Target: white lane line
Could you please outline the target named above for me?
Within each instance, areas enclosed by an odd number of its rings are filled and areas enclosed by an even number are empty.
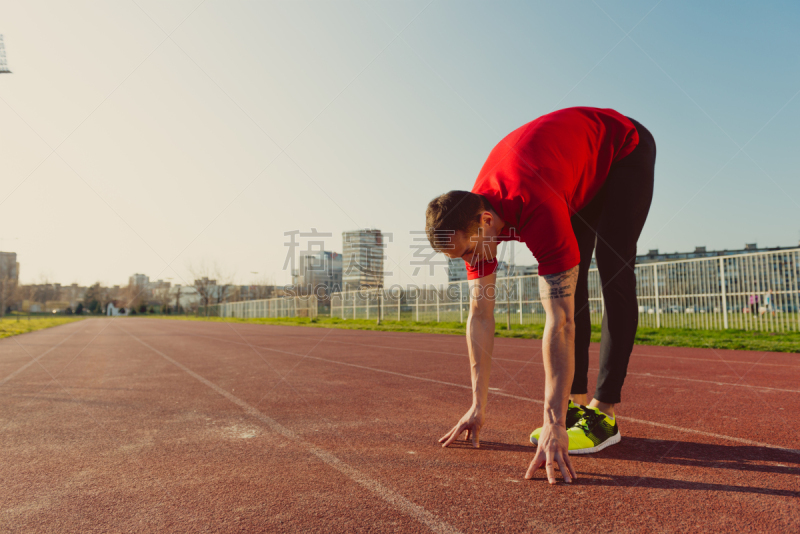
[[[711,380],[696,379],[681,377],[675,377],[659,375],[655,375],[650,373],[627,372],[628,375],[632,375],[656,378],[664,379],[679,380],[694,382],[713,384],[721,386],[729,386],[742,387],[754,389],[794,393],[800,393],[800,390],[785,389],[737,383],[730,383]],[[600,370],[598,369],[592,368],[592,370]]]
[[[785,448],[771,444],[730,436],[709,432],[697,430],[644,420],[627,416],[618,416],[617,419],[682,432],[696,434],[719,439],[737,442],[753,446],[763,447],[796,454],[800,454],[800,450],[791,449]],[[471,386],[442,381],[375,368],[331,360],[324,358],[312,356],[308,356],[308,358],[336,364],[348,366],[392,375],[467,389],[472,390]],[[518,400],[540,404],[545,404],[541,400],[504,393],[490,390],[490,394],[511,398]],[[274,350],[264,347],[260,347],[269,350]]]
[[[647,373],[628,371],[628,375],[674,380],[713,384],[721,386],[727,386],[751,388],[763,390],[794,393],[800,393],[800,390],[786,389],[738,383],[730,383],[711,380],[695,379],[683,377],[659,375]],[[467,354],[433,350],[419,349],[401,347],[397,347],[331,340],[327,340],[327,342],[360,346],[386,349],[439,354],[449,355],[467,358]],[[524,364],[534,364],[540,366],[544,365],[540,360],[528,361],[505,358],[493,357],[493,360],[503,361]],[[722,360],[710,360],[721,364]],[[599,371],[599,368],[590,368],[590,370]]]
[[[743,361],[706,358],[695,358],[678,356],[649,354],[633,352],[631,356],[673,360],[683,360],[693,362],[706,362],[764,366],[787,367],[800,370],[800,365]],[[445,342],[441,337],[453,337],[453,334],[439,334],[415,332],[404,332],[400,334],[394,334],[390,332],[366,331],[351,329],[333,329],[341,331],[343,337],[347,334],[359,335],[364,334],[374,334],[378,333],[383,337],[401,337],[405,335],[415,334],[423,336],[437,336],[428,340]],[[326,340],[329,342],[367,346],[372,346],[378,348],[391,348],[401,350],[450,354],[455,353],[440,351],[430,351],[381,345],[370,345],[348,341],[339,341],[334,338]],[[511,341],[507,338],[495,338],[495,347],[503,347],[506,349],[519,348],[511,343],[499,343],[500,339]],[[308,339],[309,335],[289,334],[280,334],[276,336],[266,336],[260,335],[257,337],[296,337]],[[252,326],[269,326],[273,328],[287,327],[292,329],[303,328],[310,328],[305,326],[277,325],[259,325]],[[542,341],[522,338],[512,338],[520,342],[533,341]],[[590,355],[599,355],[599,349],[590,349]],[[517,361],[524,364],[525,360],[503,359],[503,361]],[[688,349],[691,347],[671,347],[679,349]],[[716,350],[714,349],[700,348],[700,350]],[[765,351],[747,351],[757,353]],[[324,327],[316,327],[323,330],[327,329]],[[731,349],[715,349],[719,350],[733,350]],[[793,353],[778,353],[782,354],[795,354]],[[240,324],[247,326],[246,322]],[[653,347],[657,345],[647,345]]]
[[[633,352],[631,356],[673,360],[682,360],[692,362],[706,362],[763,366],[788,367],[800,370],[800,365],[743,361],[707,358],[696,358],[666,355],[662,355],[646,354],[638,352]],[[502,347],[506,349],[520,348],[511,344],[497,344],[497,337],[495,340],[495,347]],[[337,341],[335,338],[328,341],[331,342],[360,345],[360,343],[345,341]],[[590,349],[590,356],[599,356],[599,349]],[[385,348],[400,348],[398,347],[375,345],[368,345],[371,346]],[[525,364],[524,360],[507,359],[507,361],[518,361]],[[417,350],[403,348],[400,350]],[[779,353],[782,354],[795,354],[793,353]],[[751,351],[755,353],[764,351]],[[732,350],[730,349],[718,349],[721,350]],[[674,347],[677,348],[687,348],[685,347]],[[704,350],[714,350],[712,349],[701,349]],[[430,352],[440,352],[438,351],[427,351]],[[454,354],[447,352],[441,352],[443,353]],[[523,341],[531,341],[529,340],[520,340]]]
[[[687,428],[625,416],[618,416],[618,419],[675,431],[705,436],[744,444],[752,446],[757,446],[800,455],[800,450],[790,449],[767,443],[750,440],[742,438]],[[330,363],[383,373],[416,380],[429,382],[471,390],[471,386],[442,381],[434,379],[405,374],[392,371],[349,363],[313,356],[307,356],[300,354],[262,346],[252,345],[257,348],[294,356],[304,356],[309,359],[314,359]],[[541,400],[495,391],[490,391],[491,394],[538,404],[544,404]],[[216,341],[248,346],[244,343],[195,334],[183,334],[195,337],[209,338]]]
[[[638,376],[695,382],[706,383],[723,386],[732,386],[793,393],[800,393],[800,390],[787,389],[762,386],[738,383],[730,383],[711,380],[695,379],[684,377],[657,375],[651,373],[647,373],[628,371],[627,374]],[[441,354],[463,357],[468,357],[466,354],[431,350],[406,348],[400,347],[392,347],[351,342],[341,342],[333,340],[329,340],[328,342],[349,344],[353,345],[396,350],[400,350]],[[538,360],[534,361],[529,361],[505,358],[493,357],[494,360],[524,364],[533,364],[543,366],[542,362]],[[589,368],[590,370],[599,371],[599,368]],[[721,360],[708,360],[721,363]]]
[[[213,383],[167,355],[143,341],[129,332],[122,330],[138,342],[241,408],[248,414],[264,423],[272,430],[293,441],[324,462],[367,489],[394,507],[424,524],[432,531],[436,533],[460,533],[457,529],[440,519],[424,508],[410,501],[395,491],[385,486],[342,461],[330,452],[303,441],[300,436],[269,417],[246,402]]]
[[[57,344],[52,347],[38,356],[32,359],[21,367],[4,378],[5,379],[0,380],[0,386],[6,384],[7,382],[15,377],[49,353],[57,348],[78,332],[78,328],[69,335]]]

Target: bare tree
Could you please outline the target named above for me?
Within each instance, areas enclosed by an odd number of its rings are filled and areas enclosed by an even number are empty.
[[[96,283],[88,287],[84,295],[83,303],[84,309],[88,309],[90,313],[99,313],[104,310],[108,300],[107,292],[106,288],[103,288],[100,282],[96,282]]]
[[[214,269],[214,274],[217,281],[217,286],[215,298],[216,298],[216,304],[220,304],[228,301],[233,295],[235,287],[233,283],[233,274],[225,272],[219,265],[215,264]]]
[[[0,317],[4,316],[7,309],[14,299],[17,287],[17,279],[9,276],[4,276],[0,272]]]
[[[129,283],[129,285],[124,288],[122,297],[123,307],[133,310],[139,311],[142,306],[147,306],[152,291],[147,287]]]
[[[154,290],[153,295],[154,299],[158,302],[162,314],[166,312],[172,301],[172,295],[171,288],[169,284],[161,284]]]
[[[209,315],[209,304],[219,304],[223,302],[227,302],[233,291],[232,276],[228,274],[216,263],[210,267],[206,262],[202,262],[198,265],[190,265],[188,268],[194,279],[193,285],[199,296],[201,305],[205,307],[206,315]]]
[[[269,277],[263,276],[256,280],[254,285],[251,286],[250,291],[251,298],[256,300],[272,298],[274,295],[274,281]]]
[[[42,274],[40,277],[40,283],[33,286],[33,297],[35,301],[44,305],[49,301],[59,300],[60,294],[60,285],[51,283],[47,275]]]

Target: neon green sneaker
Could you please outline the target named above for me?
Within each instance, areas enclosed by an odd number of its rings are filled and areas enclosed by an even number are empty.
[[[615,420],[596,408],[584,407],[583,416],[576,424],[567,430],[569,438],[569,451],[571,455],[595,453],[621,441],[621,435]]]
[[[568,429],[575,425],[583,416],[585,406],[574,404],[570,399],[566,417],[566,428]],[[538,439],[542,430],[541,426],[532,432],[530,436],[531,444],[538,445]]]

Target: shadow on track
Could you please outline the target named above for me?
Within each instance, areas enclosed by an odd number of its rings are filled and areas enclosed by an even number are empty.
[[[470,441],[457,440],[450,444],[448,448],[455,449],[485,450],[492,451],[519,452],[525,452],[530,453],[535,452],[535,447],[532,445],[523,445],[502,443],[498,442],[480,441],[480,449],[474,449]]]
[[[800,454],[765,447],[733,445],[729,446],[670,440],[656,440],[633,437],[623,437],[621,443],[591,456],[593,457],[636,462],[650,462],[702,468],[729,469],[779,474],[800,475]]]
[[[711,491],[720,492],[745,493],[791,497],[796,498],[800,497],[800,491],[796,491],[748,486],[740,486],[669,479],[665,478],[630,476],[614,476],[598,473],[589,473],[578,470],[578,478],[576,482],[580,485],[609,486],[616,487],[634,487],[679,490]]]

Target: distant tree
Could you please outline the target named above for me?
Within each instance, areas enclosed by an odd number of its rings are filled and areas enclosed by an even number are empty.
[[[68,315],[73,315],[73,311],[71,307],[68,306],[64,311],[65,314]]]
[[[189,266],[189,270],[195,280],[193,286],[197,292],[200,299],[200,305],[205,308],[205,314],[208,315],[208,308],[210,304],[217,304],[228,301],[233,291],[234,287],[231,282],[232,276],[223,272],[223,270],[215,263],[212,269],[204,262],[197,266]]]
[[[155,290],[153,295],[155,300],[158,302],[161,313],[169,313],[169,304],[173,301],[172,290],[173,289],[166,284],[163,284]]]
[[[274,294],[274,282],[270,277],[264,276],[255,281],[255,284],[250,286],[250,294],[252,299],[256,300],[273,298]]]
[[[154,308],[152,307],[150,307],[148,311],[149,314],[154,314],[155,312]]]
[[[105,299],[105,292],[100,283],[98,282],[88,287],[84,296],[83,305],[92,314],[102,313],[105,307],[104,303]]]
[[[15,277],[11,277],[7,271],[3,265],[0,269],[0,318],[6,313],[10,313],[10,304],[17,291],[17,281]]]
[[[84,312],[84,308],[83,303],[78,303],[77,307],[76,305],[75,314],[78,315],[82,315]]]
[[[42,275],[40,279],[40,283],[34,286],[33,299],[37,302],[44,304],[48,301],[55,300],[60,300],[60,292],[57,286],[49,281],[49,279],[46,275]]]

